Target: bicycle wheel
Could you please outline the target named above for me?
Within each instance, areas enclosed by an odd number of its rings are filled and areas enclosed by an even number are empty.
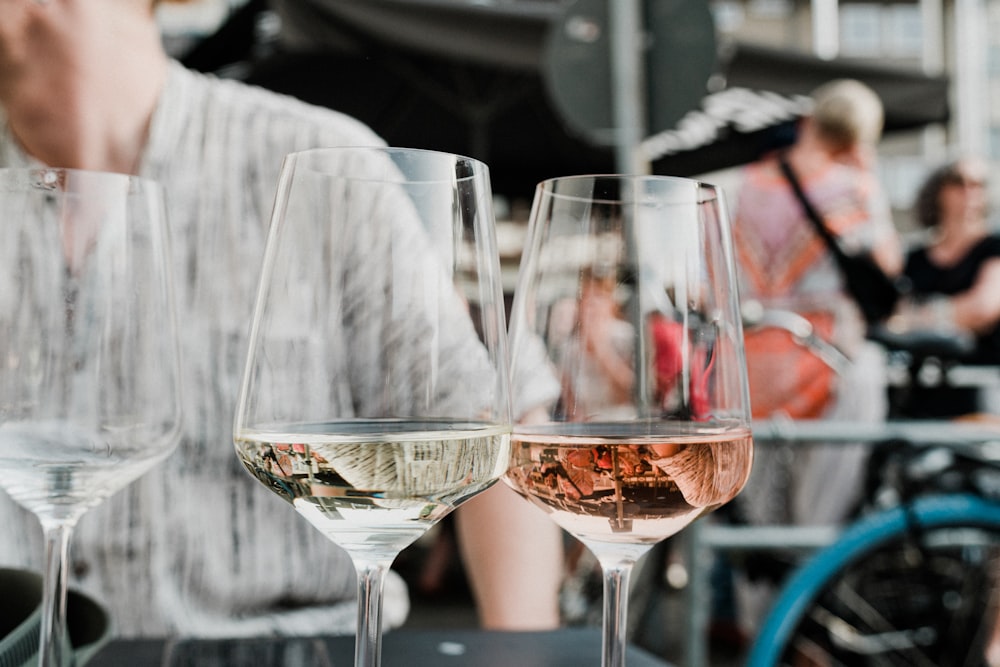
[[[749,655],[747,667],[782,665],[919,666],[983,665],[984,648],[996,622],[996,589],[1000,572],[1000,504],[967,494],[923,497],[907,505],[874,514],[849,527],[836,542],[819,551],[790,577],[764,622]]]

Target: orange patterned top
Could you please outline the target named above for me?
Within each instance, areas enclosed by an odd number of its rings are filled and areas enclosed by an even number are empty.
[[[848,351],[861,342],[864,330],[860,312],[846,294],[837,264],[812,226],[774,157],[746,166],[737,200],[734,230],[742,300],[757,300],[767,307],[791,310],[805,316],[813,325],[816,334]],[[753,415],[762,418],[782,412],[793,418],[814,418],[822,415],[833,399],[836,382],[832,369],[785,332],[773,329],[749,330],[745,333]],[[871,248],[884,232],[894,233],[889,208],[873,175],[836,163],[819,173],[800,175],[804,189],[830,230],[842,239],[848,252]]]

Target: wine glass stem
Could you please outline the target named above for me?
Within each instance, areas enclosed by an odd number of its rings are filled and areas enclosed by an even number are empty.
[[[67,571],[69,544],[73,527],[72,522],[53,522],[44,525],[45,545],[45,562],[39,654],[39,667],[64,667],[71,664],[68,655],[71,651],[66,626],[67,584]]]
[[[603,620],[602,667],[624,667],[627,642],[627,623],[629,580],[635,561],[631,559],[620,559],[599,557],[603,572]]]
[[[383,590],[386,573],[390,566],[391,561],[371,561],[356,559],[355,566],[357,571],[358,597],[357,636],[355,650],[355,667],[379,667],[381,656],[381,635]]]

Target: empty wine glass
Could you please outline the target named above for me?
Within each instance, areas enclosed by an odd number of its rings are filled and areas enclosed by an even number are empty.
[[[635,561],[654,545],[735,496],[748,478],[752,456],[748,392],[729,223],[720,193],[714,187],[686,179],[655,176],[606,175],[557,178],[540,183],[536,190],[511,316],[512,376],[516,379],[536,365],[540,344],[547,351],[550,366],[562,381],[562,395],[544,418],[514,425],[511,468],[504,480],[590,549],[600,562],[604,575],[603,667],[624,665],[628,578]]]
[[[356,666],[379,665],[382,587],[385,573],[398,553],[459,504],[498,481],[509,461],[510,416],[504,310],[488,171],[480,161],[444,153],[395,148],[331,148],[291,154],[283,163],[252,324],[248,361],[234,425],[235,449],[249,472],[349,554],[358,572],[358,616]]]
[[[0,404],[0,485],[13,499],[37,515],[43,526],[46,544],[43,609],[39,660],[43,667],[70,665],[65,622],[68,545],[78,518],[163,460],[178,445],[180,423],[177,338],[175,329],[164,204],[160,188],[153,182],[124,175],[62,169],[0,169]]]

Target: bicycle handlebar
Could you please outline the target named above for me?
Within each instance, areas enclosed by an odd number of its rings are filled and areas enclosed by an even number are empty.
[[[867,338],[890,353],[905,353],[909,360],[903,364],[890,363],[888,384],[899,387],[914,384],[924,386],[979,387],[1000,385],[1000,372],[997,366],[965,364],[975,350],[975,341],[971,336],[956,332],[925,330],[895,331],[887,326],[876,326],[868,329]],[[788,332],[796,343],[811,351],[839,375],[843,374],[852,363],[849,357],[835,345],[817,335],[810,321],[802,315],[790,310],[769,308],[756,301],[749,301],[743,304],[741,314],[745,329],[770,327]]]
[[[791,334],[794,341],[810,350],[820,359],[836,372],[840,374],[850,366],[851,360],[838,347],[816,335],[812,323],[802,315],[789,310],[765,308],[760,302],[748,301],[742,306],[741,314],[745,328],[773,328],[785,331]]]

